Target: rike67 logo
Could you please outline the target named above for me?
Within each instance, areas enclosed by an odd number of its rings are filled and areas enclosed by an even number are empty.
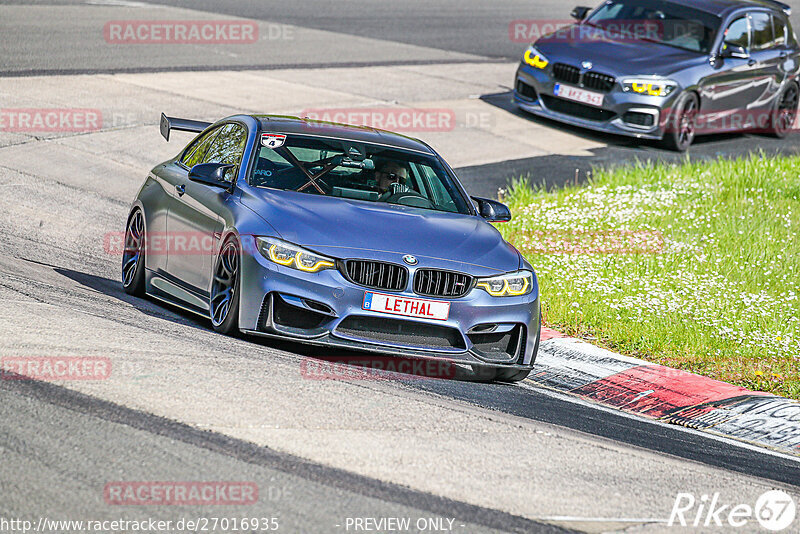
[[[678,493],[668,522],[668,526],[699,527],[711,528],[718,527],[725,529],[743,527],[756,520],[762,528],[774,532],[784,531],[792,525],[796,516],[796,505],[792,496],[782,490],[772,490],[766,492],[759,497],[754,505],[722,503],[719,492],[712,495],[703,494],[699,499],[689,493]]]

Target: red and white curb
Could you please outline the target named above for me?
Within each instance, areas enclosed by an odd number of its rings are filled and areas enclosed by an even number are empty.
[[[785,453],[800,456],[800,402],[760,392],[755,392],[720,381],[621,355],[580,340],[566,337],[551,329],[543,328],[539,352],[534,370],[528,379],[536,384],[630,413],[770,448]]]

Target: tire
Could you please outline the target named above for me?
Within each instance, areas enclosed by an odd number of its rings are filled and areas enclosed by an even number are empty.
[[[497,374],[494,380],[497,382],[513,383],[521,381],[527,378],[533,370],[522,370],[502,369],[497,371]]]
[[[127,294],[139,297],[145,297],[145,232],[144,217],[142,211],[137,208],[131,214],[126,225],[125,240],[122,262],[122,279],[123,289]]]
[[[212,273],[213,277],[209,307],[209,313],[213,329],[218,332],[236,337],[240,332],[238,326],[241,279],[241,258],[240,249],[236,238],[230,238],[223,245]]]
[[[790,133],[797,118],[798,106],[798,100],[800,96],[800,89],[796,83],[791,82],[781,94],[770,119],[770,135],[780,139],[784,138]]]
[[[691,145],[694,140],[696,133],[696,117],[699,110],[699,102],[697,96],[693,93],[689,92],[680,96],[676,102],[674,112],[669,119],[667,130],[664,135],[662,142],[665,148],[675,151],[682,152],[686,151]]]

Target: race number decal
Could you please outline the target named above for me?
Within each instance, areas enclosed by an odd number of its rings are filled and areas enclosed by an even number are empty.
[[[286,134],[262,134],[261,141],[262,145],[269,148],[274,149],[281,147],[285,142],[286,138]]]

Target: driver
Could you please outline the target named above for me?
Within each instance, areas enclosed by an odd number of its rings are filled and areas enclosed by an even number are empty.
[[[378,201],[385,201],[394,194],[411,191],[409,187],[405,185],[409,175],[408,170],[402,165],[396,162],[391,161],[384,164],[375,174],[380,195]]]

